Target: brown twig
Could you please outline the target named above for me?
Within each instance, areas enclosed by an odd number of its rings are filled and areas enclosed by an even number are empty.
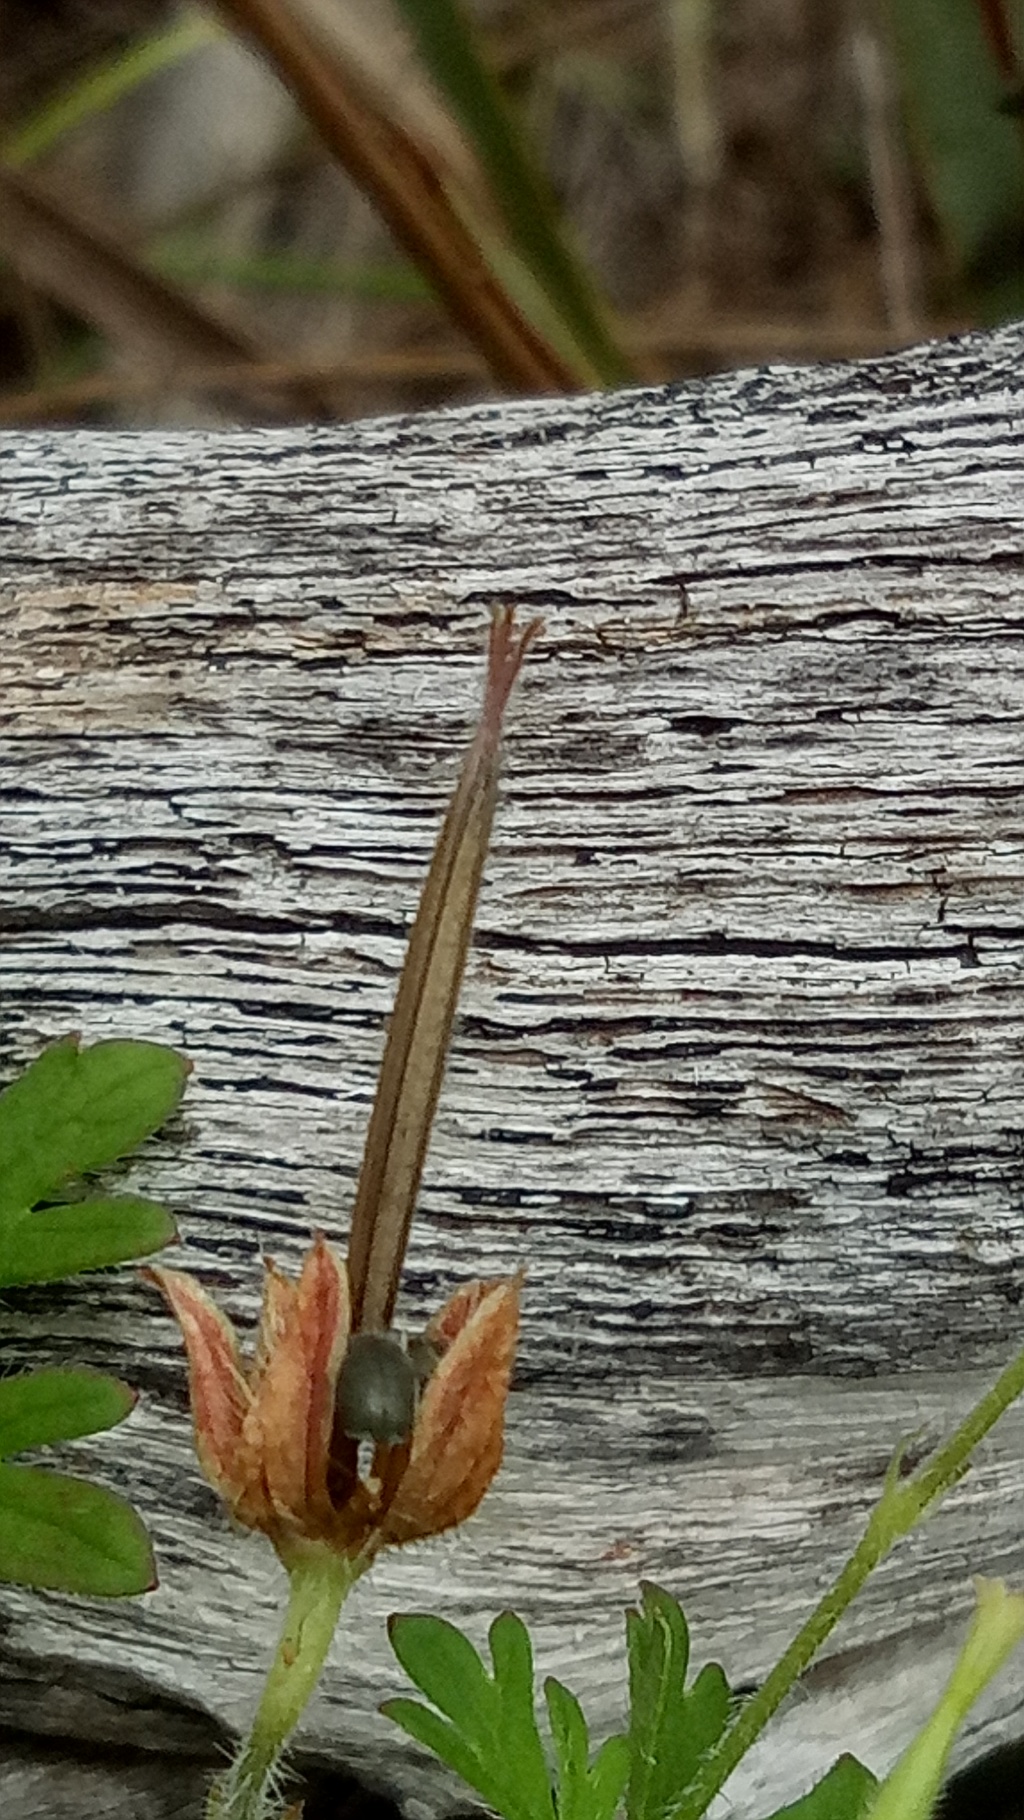
[[[330,47],[317,40],[282,0],[218,0],[233,26],[257,42],[327,145],[375,205],[397,241],[429,279],[451,315],[480,350],[495,377],[517,392],[564,393],[581,389],[584,380],[530,324],[495,277],[455,209],[436,168],[411,136],[378,109]]]

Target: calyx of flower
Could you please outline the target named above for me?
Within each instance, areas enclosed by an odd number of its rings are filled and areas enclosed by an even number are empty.
[[[420,1399],[411,1436],[403,1443],[375,1447],[368,1473],[360,1475],[357,1442],[332,1446],[337,1378],[349,1337],[349,1297],[345,1267],[321,1234],[316,1236],[296,1282],[268,1262],[255,1354],[244,1360],[232,1325],[192,1275],[154,1267],[145,1273],[162,1290],[181,1326],[188,1356],[197,1453],[204,1472],[240,1523],[265,1531],[286,1562],[298,1542],[321,1542],[366,1562],[382,1547],[431,1536],[463,1521],[475,1510],[501,1463],[505,1409],[518,1327],[519,1279],[469,1283],[455,1293],[430,1324],[426,1336],[441,1355]]]

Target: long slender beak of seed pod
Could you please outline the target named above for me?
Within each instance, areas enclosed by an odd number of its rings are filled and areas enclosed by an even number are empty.
[[[483,709],[434,852],[411,935],[385,1047],[352,1216],[349,1251],[353,1330],[389,1328],[441,1082],[468,948],[497,795],[503,715],[526,652],[542,628],[536,619],[517,631],[512,609],[502,608],[493,614]]]

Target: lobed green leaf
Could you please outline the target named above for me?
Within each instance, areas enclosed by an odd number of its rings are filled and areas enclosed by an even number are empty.
[[[720,1667],[709,1663],[687,1692],[686,1677],[689,1660],[689,1637],[685,1617],[677,1601],[660,1588],[646,1582],[641,1589],[641,1610],[627,1613],[627,1639],[630,1687],[629,1743],[631,1762],[627,1804],[630,1820],[663,1820],[691,1781],[700,1762],[725,1730],[729,1711],[729,1688]]]
[[[112,1377],[85,1369],[54,1368],[30,1372],[0,1380],[0,1459],[33,1447],[50,1444],[105,1430],[118,1424],[133,1408],[137,1397],[129,1387]]]
[[[514,1614],[504,1613],[495,1620],[489,1632],[494,1674],[492,1679],[470,1641],[449,1622],[421,1614],[391,1617],[388,1628],[393,1648],[407,1674],[439,1711],[433,1713],[418,1702],[400,1699],[387,1702],[381,1710],[460,1774],[506,1820],[555,1820],[548,1770],[536,1723],[532,1651],[526,1628]]]
[[[446,1621],[427,1614],[406,1614],[390,1618],[388,1625],[389,1637],[396,1656],[410,1678],[439,1711],[456,1723],[463,1734],[488,1749],[497,1733],[498,1704],[493,1685],[475,1648],[457,1627]]]
[[[554,1747],[558,1781],[556,1803],[559,1820],[589,1820],[588,1802],[589,1734],[586,1721],[577,1698],[554,1678],[548,1678],[543,1686]]]
[[[514,1613],[504,1612],[490,1626],[489,1638],[499,1710],[500,1761],[508,1778],[510,1771],[514,1779],[514,1793],[507,1797],[502,1810],[511,1815],[513,1802],[517,1810],[544,1820],[555,1820],[549,1772],[536,1720],[532,1645],[525,1625]]]
[[[878,1786],[876,1777],[852,1755],[844,1754],[806,1796],[767,1817],[766,1820],[859,1820],[866,1810],[869,1799]]]
[[[19,1215],[56,1191],[71,1177],[102,1167],[135,1148],[167,1118],[180,1099],[190,1064],[167,1046],[146,1042],[110,1040],[83,1048],[74,1034],[52,1044],[0,1096],[0,1221]]]
[[[96,1197],[27,1212],[0,1225],[0,1287],[48,1282],[84,1271],[108,1266],[151,1254],[176,1238],[175,1222],[163,1206],[143,1198],[126,1196],[110,1198]]]
[[[618,1809],[628,1784],[630,1765],[630,1752],[627,1738],[620,1734],[608,1738],[598,1752],[590,1772],[592,1820],[611,1820]]]
[[[381,1711],[417,1742],[421,1744],[452,1769],[492,1807],[499,1808],[486,1766],[472,1746],[453,1723],[417,1701],[404,1697],[395,1697],[382,1704]]]
[[[152,1548],[140,1519],[123,1499],[98,1485],[33,1467],[0,1464],[0,1580],[44,1589],[104,1596],[124,1596],[150,1590],[157,1584]]]
[[[629,1775],[630,1756],[626,1738],[619,1736],[608,1738],[591,1766],[589,1732],[585,1717],[576,1697],[553,1677],[545,1682],[545,1694],[558,1771],[556,1806],[558,1820],[611,1820],[625,1791]]]

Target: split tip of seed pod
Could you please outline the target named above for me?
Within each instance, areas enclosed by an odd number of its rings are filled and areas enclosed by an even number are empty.
[[[543,621],[537,616],[520,627],[516,623],[516,609],[514,605],[504,604],[493,608],[489,642],[487,678],[483,721],[493,735],[497,735],[513,687],[528,651],[545,629]]]

